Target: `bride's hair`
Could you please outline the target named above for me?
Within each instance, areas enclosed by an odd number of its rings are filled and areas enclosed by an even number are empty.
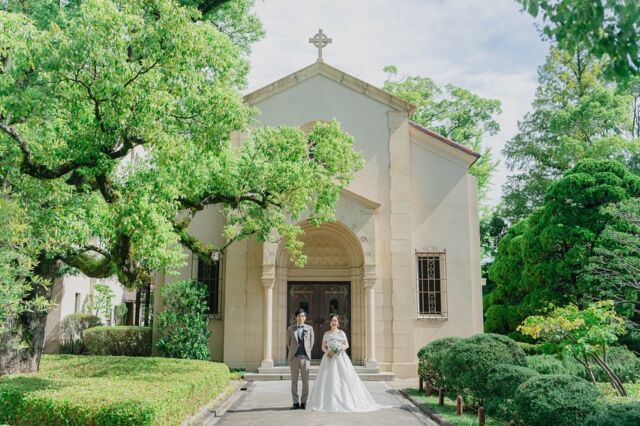
[[[340,316],[338,314],[332,313],[334,314],[330,314],[329,321],[330,323],[334,317],[339,321],[340,321]]]

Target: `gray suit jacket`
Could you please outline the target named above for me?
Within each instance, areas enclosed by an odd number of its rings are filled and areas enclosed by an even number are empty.
[[[298,343],[295,332],[297,325],[296,323],[288,328],[287,333],[288,362],[294,358],[298,348]],[[306,324],[304,326],[304,348],[308,358],[311,359],[312,348],[315,340],[313,327]]]

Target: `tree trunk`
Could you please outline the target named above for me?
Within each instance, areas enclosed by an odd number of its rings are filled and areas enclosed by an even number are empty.
[[[620,396],[627,396],[627,394],[622,383],[615,373],[611,369],[605,361],[597,355],[593,354],[592,357],[600,367],[604,370],[608,377],[612,385],[619,395]]]
[[[586,357],[585,355],[584,360],[585,361],[581,361],[577,356],[574,356],[574,359],[579,363],[583,365],[583,366],[587,371],[588,372],[592,382],[595,386],[596,382],[597,384],[594,374]]]
[[[26,373],[38,371],[41,356],[44,344],[44,339],[46,320],[47,316],[46,312],[25,312],[18,317],[10,320],[9,319],[8,324],[15,332],[7,332],[0,336],[0,376],[18,373]]]

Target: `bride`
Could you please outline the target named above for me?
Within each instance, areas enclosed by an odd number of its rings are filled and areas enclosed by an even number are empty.
[[[343,331],[338,329],[339,319],[338,314],[331,314],[330,319],[331,330],[324,334],[322,342],[322,349],[325,354],[322,359],[317,377],[311,391],[306,407],[311,410],[337,412],[356,412],[375,411],[381,408],[373,399],[356,373],[349,358],[345,352],[349,347],[346,335]]]

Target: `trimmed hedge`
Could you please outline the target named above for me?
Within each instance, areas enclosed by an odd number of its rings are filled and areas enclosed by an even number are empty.
[[[129,326],[107,326],[105,327],[97,327],[86,330],[84,334],[84,342],[88,354],[93,355],[136,356],[150,356],[152,348],[152,332],[151,327]]]
[[[535,355],[533,356],[527,356],[526,360],[527,362],[527,366],[541,374],[571,374],[564,365],[562,360],[554,356],[550,355]]]
[[[418,368],[418,373],[419,377],[430,384],[432,388],[437,389],[442,386],[446,386],[446,379],[442,374],[442,361],[455,342],[463,339],[459,337],[445,337],[433,341],[422,348],[417,354],[419,359]]]
[[[588,416],[596,413],[600,393],[594,385],[579,377],[568,375],[540,375],[530,379],[519,386],[514,396],[514,400],[519,420],[523,421],[527,426],[547,426],[552,419],[554,426],[582,426]]]
[[[478,334],[455,342],[447,353],[442,362],[442,373],[446,379],[447,394],[453,398],[460,394],[468,406],[478,406],[489,395],[487,391],[487,381],[490,369],[497,364],[505,364],[521,366],[525,366],[525,354],[515,341],[505,336],[492,334]]]
[[[225,364],[202,361],[169,359],[98,356],[43,355],[40,372],[33,374],[18,374],[0,378],[0,423],[40,426],[45,425],[82,425],[111,426],[120,425],[135,426],[179,424],[189,415],[193,414],[208,401],[219,395],[228,384],[230,373]]]
[[[635,426],[640,425],[640,401],[632,401],[634,402],[625,403],[609,404],[605,406],[595,414],[588,417],[584,426]]]
[[[94,315],[83,313],[75,313],[69,315],[64,318],[61,324],[61,331],[60,335],[61,339],[61,344],[60,349],[61,353],[76,354],[81,354],[86,353],[86,349],[84,341],[84,334],[87,329],[97,327],[102,325],[100,318]]]
[[[539,375],[538,372],[530,368],[505,364],[500,364],[489,369],[489,376],[487,381],[486,392],[487,395],[484,402],[484,407],[489,415],[509,420],[516,417],[516,406],[513,398],[516,391],[519,386],[531,378]]]

